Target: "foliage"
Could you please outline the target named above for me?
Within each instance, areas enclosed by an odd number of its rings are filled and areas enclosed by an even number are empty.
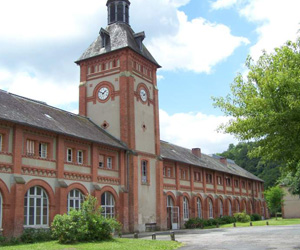
[[[241,142],[236,145],[232,144],[229,145],[228,149],[219,155],[234,160],[236,164],[240,166],[246,170],[257,176],[265,181],[264,186],[267,190],[268,187],[276,185],[277,182],[280,176],[280,163],[273,161],[268,161],[264,160],[260,157],[250,157],[249,154],[256,146],[257,148],[257,143],[253,142]]]
[[[102,250],[112,250],[110,249],[119,250],[169,250],[176,249],[183,244],[175,241],[168,241],[156,240],[156,241],[129,239],[121,239],[116,239],[108,241],[88,243],[80,243],[69,245],[64,245],[60,244],[56,241],[46,242],[42,243],[28,244],[20,245],[12,247],[1,247],[1,250],[29,250],[27,249],[35,250],[39,250],[43,249],[50,250],[64,250],[68,249],[95,250],[101,249]]]
[[[87,242],[92,241],[100,241],[107,240],[112,238],[112,233],[116,230],[120,230],[120,225],[114,218],[108,219],[101,215],[101,208],[97,206],[97,199],[94,197],[89,195],[83,203],[81,210],[74,210],[70,211],[68,215],[67,214],[61,215],[56,215],[52,224],[52,228],[53,236],[57,238],[61,243]]]
[[[251,221],[260,221],[262,218],[260,214],[252,214],[250,215]]]
[[[250,222],[250,216],[246,214],[246,212],[244,211],[240,213],[235,213],[234,216],[237,222],[243,222],[241,223]]]
[[[300,194],[300,163],[298,163],[296,170],[297,171],[292,172],[286,171],[281,180],[281,183],[287,186],[288,186],[288,188],[289,192],[295,195],[298,194]]]
[[[236,221],[234,217],[228,216],[224,216],[219,218],[214,219],[210,219],[206,220],[201,218],[190,218],[185,224],[185,228],[189,229],[200,228],[209,227],[213,226],[226,224],[235,222]]]
[[[284,191],[278,186],[276,186],[269,189],[264,192],[266,202],[269,209],[271,213],[276,215],[277,213],[281,211],[281,208],[283,203]]]
[[[300,161],[300,126],[300,37],[295,43],[287,42],[284,46],[275,49],[274,53],[269,54],[265,52],[263,54],[256,63],[249,57],[246,62],[249,72],[245,80],[241,73],[234,79],[234,83],[231,86],[231,93],[226,97],[214,98],[214,105],[220,108],[228,116],[233,117],[227,124],[220,127],[226,132],[234,135],[242,141],[255,140],[258,144],[251,152],[251,156],[258,156],[265,160],[278,161],[284,163],[294,177]]]
[[[50,230],[48,229],[34,229],[30,228],[32,229],[25,229],[20,237],[21,242],[25,243],[29,243],[42,242],[54,240],[54,238],[53,238]]]

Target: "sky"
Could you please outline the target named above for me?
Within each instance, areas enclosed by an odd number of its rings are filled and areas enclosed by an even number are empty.
[[[205,153],[210,154],[225,151],[230,143],[238,143],[234,136],[216,131],[218,127],[229,120],[219,109],[213,107],[212,97],[226,96],[230,91],[230,85],[238,72],[246,74],[244,63],[249,54],[256,61],[263,51],[272,52],[274,48],[282,45],[288,40],[295,41],[299,35],[300,23],[300,0],[131,0],[130,13],[130,24],[135,32],[145,31],[146,37],[144,44],[162,67],[158,72],[158,79],[160,114],[160,125],[161,139],[189,148],[198,147]],[[0,14],[0,88],[9,92],[45,102],[50,105],[77,113],[78,105],[79,67],[74,63],[97,37],[100,29],[107,27],[106,0],[12,0],[1,3]]]

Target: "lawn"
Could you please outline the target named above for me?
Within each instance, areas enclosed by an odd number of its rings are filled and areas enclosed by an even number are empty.
[[[283,219],[279,217],[277,220],[274,218],[268,220],[262,221],[256,221],[252,222],[253,224],[253,226],[266,226],[266,221],[268,221],[271,226],[285,225],[289,225],[300,224],[300,218],[296,219]],[[235,224],[237,225],[235,226],[240,227],[246,227],[250,226],[250,223],[239,223],[239,222]],[[220,228],[224,228],[233,227],[233,224],[228,224],[224,225],[220,225]]]
[[[58,243],[58,242],[54,241],[42,243],[28,244],[11,246],[1,247],[0,246],[1,250],[34,250],[75,250],[79,249],[90,250],[98,249],[105,250],[138,250],[170,250],[175,249],[183,245],[177,242],[171,241],[161,241],[134,239],[113,239],[115,240],[98,243],[87,243],[64,245]]]

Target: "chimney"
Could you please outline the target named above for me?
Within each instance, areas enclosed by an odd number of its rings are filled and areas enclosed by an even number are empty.
[[[222,164],[227,166],[227,159],[223,157],[219,159],[221,160],[220,161]]]
[[[193,148],[192,151],[193,154],[198,157],[201,157],[201,149],[199,148]]]

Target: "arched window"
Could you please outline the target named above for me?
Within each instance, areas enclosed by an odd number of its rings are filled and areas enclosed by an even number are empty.
[[[236,212],[240,212],[240,207],[239,202],[240,201],[236,200]]]
[[[123,2],[119,2],[117,5],[117,21],[121,21],[121,22],[125,21],[123,19],[124,10],[123,12],[124,7]]]
[[[104,192],[101,197],[101,201],[102,215],[107,218],[114,217],[115,215],[115,201],[113,195],[109,192]]]
[[[168,195],[167,198],[167,207],[173,207],[174,205],[173,199],[171,195]]]
[[[184,197],[183,200],[183,218],[185,221],[189,219],[189,205],[187,197]]]
[[[2,196],[0,192],[0,228],[2,228],[2,218],[3,208],[2,210],[3,205]]]
[[[231,216],[232,216],[232,204],[230,200],[228,200],[228,215]]]
[[[202,218],[202,206],[200,198],[197,198],[197,216],[198,218]]]
[[[44,189],[38,186],[34,186],[29,189],[26,194],[24,200],[24,225],[27,226],[37,226],[39,227],[48,226],[49,210],[49,206],[48,197]]]
[[[223,215],[223,203],[221,199],[219,199],[219,208],[220,208],[219,212],[219,216],[222,217]]]
[[[70,191],[68,195],[68,211],[71,211],[69,210],[74,209],[79,210],[81,208],[81,204],[82,204],[84,200],[84,196],[81,191],[78,190],[78,189],[74,189]]]
[[[247,209],[246,202],[244,199],[243,203],[243,207],[245,212],[247,213]]]
[[[207,217],[212,218],[213,218],[213,204],[211,199],[208,199],[209,210],[208,213],[209,211],[209,216]]]

